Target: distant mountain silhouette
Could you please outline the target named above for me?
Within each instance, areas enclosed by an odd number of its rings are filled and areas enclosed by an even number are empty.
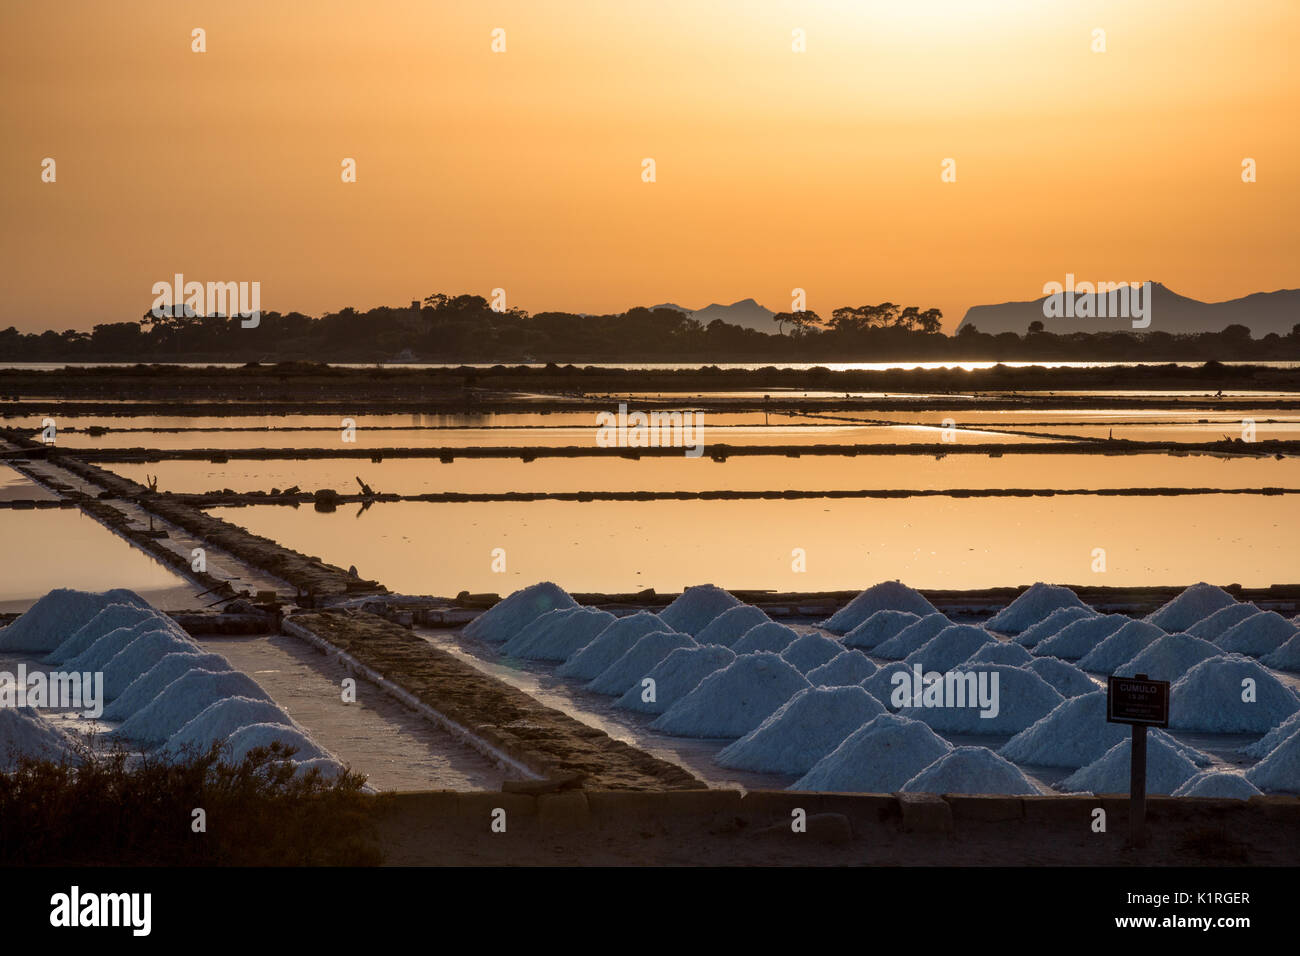
[[[1130,317],[1044,317],[1043,305],[1047,296],[1031,301],[975,306],[969,309],[956,329],[972,324],[982,333],[997,334],[1010,331],[1023,336],[1031,322],[1042,321],[1045,331],[1062,334],[1078,332],[1162,332],[1173,334],[1219,332],[1229,325],[1240,324],[1251,329],[1253,337],[1260,338],[1272,332],[1286,336],[1300,320],[1300,289],[1256,293],[1224,302],[1203,302],[1177,294],[1159,282],[1152,282],[1151,324],[1145,329],[1134,329]]]
[[[778,331],[772,319],[774,312],[760,305],[751,297],[726,305],[715,303],[694,311],[678,305],[668,303],[649,307],[675,309],[695,319],[705,326],[717,318],[727,323],[768,333]]]

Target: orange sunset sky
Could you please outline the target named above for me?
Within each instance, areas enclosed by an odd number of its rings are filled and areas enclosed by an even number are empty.
[[[815,311],[884,300],[942,309],[950,331],[969,305],[1037,297],[1048,280],[1159,280],[1184,295],[1213,300],[1300,285],[1300,1],[901,0],[894,2],[720,0],[464,2],[104,2],[0,5],[0,264],[0,327],[59,330],[137,318],[153,304],[152,285],[181,271],[187,279],[260,281],[263,309],[310,312],[408,302],[435,291],[483,293],[502,286],[512,307],[602,312],[669,301],[696,308],[751,296],[780,312],[800,286]],[[342,158],[356,158],[358,182],[340,182]],[[1242,158],[1258,161],[1258,183],[1241,182]],[[207,53],[191,53],[192,28],[205,28]],[[941,183],[940,162],[956,159],[957,183]],[[641,182],[642,158],[657,161],[657,183]],[[41,182],[43,158],[57,160],[57,183]],[[494,27],[506,30],[506,53],[491,52]],[[793,29],[806,31],[807,52],[791,52]],[[1106,53],[1091,52],[1093,29],[1105,29]]]

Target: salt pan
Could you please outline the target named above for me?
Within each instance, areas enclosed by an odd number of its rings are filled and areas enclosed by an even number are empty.
[[[790,644],[780,653],[783,658],[803,674],[827,663],[836,657],[844,650],[839,642],[817,634],[805,634]]]
[[[1043,640],[1057,633],[1066,625],[1080,619],[1099,616],[1088,607],[1068,606],[1057,609],[1042,620],[1011,638],[1016,644],[1029,648],[1033,647]]]
[[[643,636],[634,645],[589,683],[586,688],[592,691],[619,697],[635,686],[639,686],[648,673],[670,653],[676,649],[698,646],[694,640],[687,635],[672,631],[658,631]]]
[[[844,635],[843,643],[847,646],[869,650],[894,637],[907,626],[921,620],[921,616],[903,611],[882,610],[875,613],[865,621]]]
[[[655,681],[655,701],[642,700],[644,694],[641,686],[634,686],[615,702],[616,707],[647,713],[661,714],[677,701],[695,689],[705,677],[727,666],[736,659],[735,653],[728,648],[718,645],[705,645],[697,647],[685,647],[672,651],[645,676]]]
[[[1077,771],[1056,785],[1063,792],[1103,794],[1126,794],[1130,791],[1131,737],[1125,737],[1095,762]],[[1198,772],[1196,765],[1174,746],[1168,738],[1149,734],[1147,745],[1147,766],[1146,789],[1149,794],[1170,795]]]
[[[1129,621],[1098,645],[1078,662],[1079,669],[1110,675],[1118,667],[1134,657],[1165,634],[1159,627],[1142,621]]]
[[[843,635],[857,627],[876,613],[882,611],[908,612],[920,617],[935,613],[937,609],[917,591],[897,581],[886,581],[873,586],[857,595],[850,603],[822,623],[821,627],[833,633]]]
[[[1221,651],[1258,657],[1272,653],[1288,640],[1297,634],[1297,627],[1283,616],[1272,611],[1256,613],[1236,624],[1220,635],[1214,642]]]
[[[884,711],[880,703],[859,686],[813,687],[800,691],[755,729],[722,750],[715,759],[724,767],[799,776],[808,773],[820,759],[840,745],[847,736]]]
[[[752,628],[732,645],[732,649],[739,655],[761,652],[781,653],[800,637],[793,629],[773,621],[769,621]]]
[[[776,654],[756,653],[738,656],[732,664],[704,678],[695,689],[675,703],[651,725],[655,729],[682,736],[712,738],[739,738],[755,728],[800,690],[810,686],[805,678]]]
[[[1237,602],[1230,594],[1215,586],[1200,582],[1189,587],[1159,609],[1144,619],[1170,633],[1185,630],[1219,610]]]
[[[1068,624],[1055,634],[1039,642],[1031,651],[1035,656],[1051,656],[1074,662],[1084,656],[1120,628],[1132,620],[1121,613],[1084,618]]]
[[[715,618],[695,636],[698,644],[717,644],[729,647],[745,633],[753,627],[770,621],[768,615],[760,609],[752,605],[742,604],[725,611]]]
[[[1198,664],[1170,688],[1169,726],[1176,729],[1212,733],[1265,733],[1300,709],[1300,702],[1294,693],[1258,663],[1240,655],[1208,659]],[[1253,698],[1243,702],[1247,679],[1253,682]]]
[[[516,591],[468,623],[463,630],[464,635],[492,643],[505,643],[526,625],[544,613],[555,609],[576,607],[577,603],[568,593],[552,582],[542,582]]]
[[[726,591],[711,584],[706,584],[688,588],[659,614],[664,623],[674,630],[694,636],[726,610],[738,606],[741,602]]]
[[[873,656],[888,660],[901,660],[927,642],[945,628],[952,626],[952,622],[943,614],[937,613],[925,617],[903,628],[893,637],[874,648]]]
[[[1044,620],[1056,610],[1066,607],[1076,607],[1089,610],[1073,591],[1066,587],[1038,582],[1029,587],[1005,608],[986,623],[985,627],[989,630],[1007,634],[1017,634]]]
[[[797,791],[895,793],[918,773],[952,750],[952,746],[921,722],[890,714],[881,714],[852,734],[788,789]]]
[[[1038,795],[1040,791],[1019,769],[987,748],[980,746],[961,746],[945,754],[906,783],[900,790],[905,793]]]
[[[858,685],[877,671],[877,667],[865,655],[856,650],[845,650],[828,662],[806,673],[806,677],[813,686],[837,686]]]
[[[592,680],[625,653],[642,637],[647,634],[665,629],[664,623],[656,614],[641,611],[634,614],[614,620],[586,645],[573,653],[555,672],[558,676]]]

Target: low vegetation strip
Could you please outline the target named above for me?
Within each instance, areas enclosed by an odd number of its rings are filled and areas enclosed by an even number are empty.
[[[378,673],[442,715],[544,777],[596,789],[635,790],[703,789],[705,785],[685,770],[613,738],[535,700],[531,696],[496,679],[426,641],[410,631],[374,615],[358,612],[328,612],[297,613],[290,620]]]

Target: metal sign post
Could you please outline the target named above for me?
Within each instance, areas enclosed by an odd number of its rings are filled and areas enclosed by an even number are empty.
[[[1130,784],[1130,841],[1133,846],[1145,846],[1146,760],[1147,726],[1168,727],[1169,682],[1148,679],[1146,675],[1140,674],[1130,678],[1112,676],[1108,679],[1107,698],[1107,722],[1126,723],[1132,725]]]

